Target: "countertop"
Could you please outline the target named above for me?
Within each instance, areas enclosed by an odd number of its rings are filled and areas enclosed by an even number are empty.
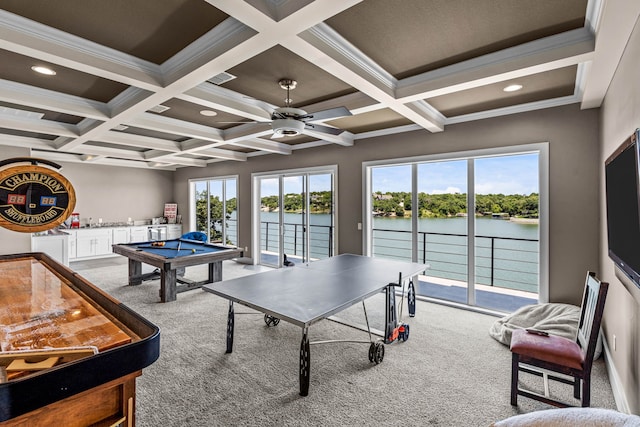
[[[104,223],[100,225],[88,226],[83,226],[79,228],[56,228],[40,232],[32,233],[32,236],[54,236],[69,235],[68,231],[85,230],[97,230],[102,229],[125,228],[143,227],[150,228],[148,227],[171,226],[182,226],[182,224],[159,224],[151,225],[153,224],[132,225],[125,223]]]

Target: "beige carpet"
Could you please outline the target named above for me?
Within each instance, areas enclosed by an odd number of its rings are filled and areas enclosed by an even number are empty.
[[[137,426],[143,426],[347,426],[488,426],[493,422],[520,413],[550,408],[544,404],[520,397],[517,409],[509,405],[510,353],[507,347],[490,338],[488,331],[496,317],[419,301],[416,318],[404,318],[410,325],[410,339],[406,342],[387,345],[384,361],[377,366],[368,361],[368,344],[349,343],[314,345],[311,349],[311,376],[309,397],[298,395],[298,353],[301,336],[301,328],[282,322],[275,328],[267,328],[260,314],[237,315],[234,353],[225,355],[225,333],[228,302],[201,289],[179,294],[176,302],[158,303],[159,281],[150,281],[136,287],[127,286],[127,263],[122,257],[74,264],[72,268],[156,324],[161,328],[161,355],[158,361],[146,369],[138,381],[137,400]],[[593,375],[592,406],[616,409],[602,358],[596,362]],[[367,339],[366,333],[329,321],[322,321],[310,328],[310,339]],[[367,302],[367,311],[374,327],[382,328],[384,298],[380,294]],[[256,273],[257,268],[228,261],[224,263],[223,279]],[[552,393],[567,400],[572,399],[570,386],[552,384]],[[362,305],[357,305],[344,312],[343,317],[362,322]],[[522,379],[532,388],[542,391],[541,379],[526,376]],[[199,267],[187,269],[187,276],[198,278],[207,274]],[[236,305],[236,312],[252,313],[249,309]]]

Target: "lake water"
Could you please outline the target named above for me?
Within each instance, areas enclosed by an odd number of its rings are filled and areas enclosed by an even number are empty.
[[[476,218],[475,261],[476,283],[534,292],[538,290],[538,224],[525,224],[507,220],[487,218]],[[419,218],[418,223],[418,251],[419,261],[430,264],[428,275],[467,282],[467,218]],[[402,218],[374,218],[373,249],[374,256],[381,256],[399,259],[411,259],[411,220]]]
[[[475,265],[476,283],[536,292],[538,288],[538,225],[491,218],[476,218],[476,256]],[[467,242],[466,231],[467,217],[451,218],[418,218],[418,261],[430,264],[428,275],[467,282]],[[411,260],[411,218],[377,217],[373,219],[374,228],[373,239],[373,255],[405,260]],[[310,218],[311,254],[312,258],[324,258],[329,256],[329,231],[332,217],[326,214],[312,214]],[[302,254],[302,215],[285,213],[285,254]],[[277,212],[261,212],[262,232],[262,249],[277,252]],[[269,247],[264,246],[268,237]]]

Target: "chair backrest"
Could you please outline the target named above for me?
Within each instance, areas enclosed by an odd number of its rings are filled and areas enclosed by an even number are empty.
[[[588,272],[587,274],[583,297],[580,317],[576,341],[585,353],[585,368],[590,369],[596,347],[601,324],[608,287],[608,283],[598,280],[594,272]]]

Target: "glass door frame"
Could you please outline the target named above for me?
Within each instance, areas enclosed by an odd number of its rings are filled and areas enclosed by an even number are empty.
[[[279,174],[263,174],[253,178],[252,187],[256,189],[257,195],[256,194],[257,203],[252,210],[252,218],[256,217],[256,223],[252,229],[257,231],[257,240],[252,243],[252,248],[258,249],[253,257],[255,264],[263,264],[262,252],[261,217],[262,180],[273,180],[277,181],[278,191],[278,229],[277,233],[278,237],[277,260],[277,265],[267,263],[266,265],[279,268],[283,265],[284,241],[283,243],[284,227],[283,225],[284,221],[284,200],[283,196],[284,180],[284,176]],[[267,228],[268,231],[268,223]]]
[[[286,182],[287,178],[301,178],[302,182],[301,194],[305,194],[301,216],[302,220],[300,225],[302,228],[302,263],[307,262],[310,258],[310,241],[309,224],[310,220],[309,203],[309,190],[310,184],[309,182],[310,174],[300,174],[293,173],[289,174],[280,175],[281,183],[280,213],[281,211],[280,222],[282,225],[282,230],[280,250],[281,254],[286,255],[286,250],[285,246],[286,242],[285,238],[286,232],[286,226],[284,220],[285,209],[284,209],[284,196],[288,193],[286,189],[287,184]],[[297,229],[294,225],[294,247],[297,246],[296,241]]]
[[[539,259],[538,274],[539,280],[538,299],[541,304],[549,301],[549,142],[544,142],[527,144],[429,155],[406,158],[390,159],[362,163],[362,181],[363,185],[362,204],[363,208],[362,215],[363,221],[362,246],[364,255],[372,256],[373,240],[372,202],[371,197],[372,192],[371,171],[373,167],[408,164],[412,164],[412,206],[418,206],[417,164],[434,161],[467,160],[467,207],[475,206],[474,159],[479,158],[515,154],[538,153],[539,213]],[[469,305],[475,305],[475,215],[467,215],[467,243],[468,271],[467,278],[468,282],[467,291]],[[417,236],[412,236],[412,262],[418,262]],[[412,226],[415,234],[418,219],[416,215],[412,215]]]
[[[252,203],[251,217],[252,225],[252,249],[251,253],[253,264],[261,264],[261,232],[260,215],[261,197],[260,180],[267,178],[277,178],[279,183],[279,258],[278,268],[283,267],[284,240],[284,211],[283,207],[284,203],[284,181],[285,177],[300,176],[304,178],[304,189],[306,194],[305,203],[305,219],[304,246],[305,250],[304,259],[309,259],[311,245],[309,229],[310,219],[309,205],[310,187],[309,179],[310,175],[330,174],[332,178],[333,207],[332,212],[334,226],[333,231],[331,252],[335,254],[335,249],[338,245],[338,226],[336,221],[338,209],[337,205],[337,177],[338,172],[337,165],[322,166],[255,173],[251,173]]]

